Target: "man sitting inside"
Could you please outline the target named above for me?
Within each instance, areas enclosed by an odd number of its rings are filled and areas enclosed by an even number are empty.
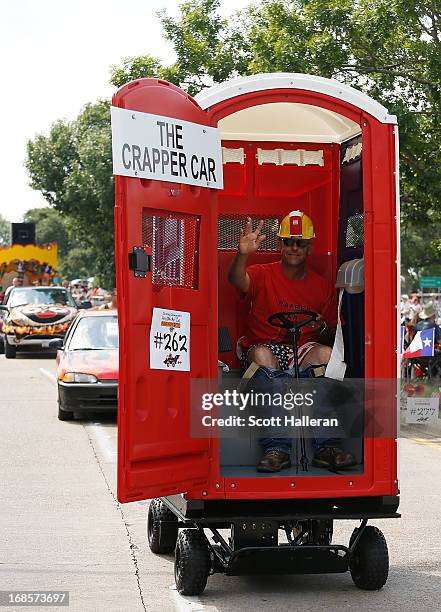
[[[337,309],[334,292],[327,280],[309,268],[307,262],[315,235],[311,219],[301,211],[293,211],[282,220],[277,236],[281,255],[280,261],[247,267],[248,257],[259,249],[266,236],[261,234],[263,220],[253,229],[250,217],[241,233],[238,250],[229,272],[229,281],[250,300],[250,308],[245,335],[240,342],[242,353],[241,360],[245,368],[253,362],[260,366],[286,370],[293,365],[293,351],[285,330],[273,327],[268,321],[269,316],[277,312],[295,310],[308,310],[318,313],[317,321],[303,327],[299,342],[298,359],[301,369],[316,364],[328,364],[332,349],[321,342],[331,342],[336,322]],[[353,466],[356,462],[354,457],[341,449],[335,439],[316,439],[313,466],[340,469]],[[264,453],[257,470],[263,472],[276,472],[290,466],[291,439],[266,439],[261,441]]]

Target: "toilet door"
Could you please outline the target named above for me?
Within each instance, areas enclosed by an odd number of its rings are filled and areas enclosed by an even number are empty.
[[[193,379],[216,379],[217,373],[217,191],[222,185],[222,172],[220,140],[215,129],[208,127],[206,113],[183,90],[159,80],[141,79],[125,86],[114,96],[112,114],[114,165],[116,155],[120,156],[117,162],[115,220],[120,357],[118,421],[118,500],[126,502],[164,496],[208,487],[211,439],[192,438],[190,424],[190,392]]]

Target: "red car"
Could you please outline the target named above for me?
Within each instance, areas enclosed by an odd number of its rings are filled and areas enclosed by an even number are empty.
[[[117,410],[118,374],[118,329],[117,312],[113,310],[82,311],[72,325],[64,341],[64,346],[62,340],[53,340],[49,346],[59,348],[57,355],[58,417],[61,420],[72,420],[75,413]]]

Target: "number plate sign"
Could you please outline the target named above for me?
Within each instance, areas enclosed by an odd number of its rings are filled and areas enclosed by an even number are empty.
[[[156,369],[190,371],[190,313],[168,309],[154,308],[150,334],[150,369]]]
[[[406,423],[422,424],[438,422],[439,404],[439,397],[409,397],[407,400],[407,404]]]

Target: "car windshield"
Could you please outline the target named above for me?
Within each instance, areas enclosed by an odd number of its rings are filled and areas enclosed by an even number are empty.
[[[80,319],[70,338],[68,350],[91,350],[118,349],[118,326],[117,317],[113,315],[105,316],[88,316]]]
[[[12,291],[7,304],[10,307],[16,307],[21,305],[36,304],[59,304],[65,306],[70,306],[75,307],[76,305],[70,293],[63,288],[49,287],[42,289],[33,288],[16,288]]]

